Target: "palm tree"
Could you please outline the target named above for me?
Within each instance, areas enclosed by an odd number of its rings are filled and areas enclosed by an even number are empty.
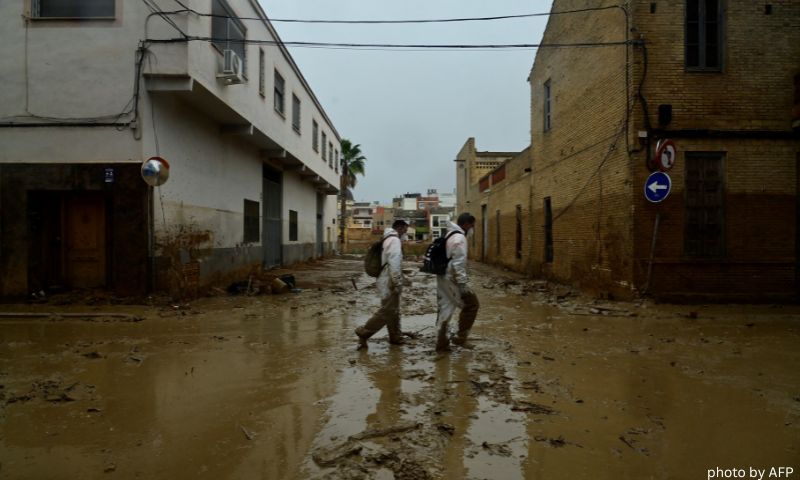
[[[360,149],[360,144],[353,145],[349,139],[342,139],[341,144],[341,162],[342,174],[340,178],[340,199],[341,205],[340,228],[340,249],[344,248],[346,204],[346,201],[353,198],[352,188],[354,188],[357,182],[357,175],[365,175],[365,158]]]

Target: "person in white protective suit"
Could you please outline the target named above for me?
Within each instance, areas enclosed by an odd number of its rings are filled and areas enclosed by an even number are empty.
[[[475,217],[466,212],[459,215],[456,224],[450,222],[446,237],[446,254],[449,261],[445,274],[437,276],[437,301],[438,305],[437,324],[437,336],[436,351],[450,351],[450,342],[460,346],[465,346],[471,328],[474,323],[479,307],[479,302],[476,295],[470,287],[467,270],[467,253],[468,249],[467,234],[474,227]],[[461,309],[456,333],[451,338],[449,334],[449,323],[457,307]]]
[[[383,237],[383,245],[381,263],[383,268],[377,279],[376,284],[381,301],[380,307],[370,319],[362,326],[357,328],[355,332],[359,339],[359,349],[367,348],[367,340],[385,325],[388,331],[390,344],[397,345],[404,343],[400,326],[400,317],[399,306],[402,287],[410,284],[410,280],[405,279],[402,270],[402,261],[403,257],[401,240],[406,233],[408,225],[404,220],[396,220],[391,227],[385,229]]]

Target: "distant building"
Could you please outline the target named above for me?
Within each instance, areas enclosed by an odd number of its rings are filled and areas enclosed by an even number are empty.
[[[357,202],[353,204],[349,227],[354,228],[372,229],[373,225],[373,212],[375,209],[374,205],[368,202]]]
[[[393,208],[396,210],[416,210],[418,207],[418,200],[422,195],[418,193],[408,193],[398,197],[393,198]]]
[[[392,207],[386,206],[378,206],[374,208],[373,215],[373,229],[382,232],[386,228],[388,228],[392,226],[394,219],[394,211]]]
[[[444,192],[438,194],[439,200],[439,207],[454,208],[456,205],[457,200],[455,191],[451,192]]]
[[[503,266],[519,272],[531,272],[531,237],[530,208],[531,184],[531,159],[529,149],[519,152],[481,152],[476,150],[475,138],[469,138],[456,156],[457,200],[457,214],[468,212],[476,217],[475,233],[470,238],[469,256],[484,262]]]
[[[450,220],[451,222],[455,208],[448,208],[438,207],[430,210],[428,213],[428,224],[430,231],[430,238],[434,239],[445,236]]]

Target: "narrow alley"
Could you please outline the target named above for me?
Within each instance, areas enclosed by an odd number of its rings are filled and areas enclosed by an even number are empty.
[[[409,344],[390,347],[382,330],[364,351],[357,351],[354,330],[378,305],[373,280],[364,274],[360,259],[343,257],[305,264],[293,270],[300,292],[269,296],[219,295],[184,304],[116,305],[105,302],[59,305],[56,297],[43,304],[3,305],[0,332],[0,477],[10,479],[145,478],[149,479],[242,478],[509,479],[600,478],[705,479],[711,469],[800,467],[800,331],[797,306],[683,306],[592,301],[567,289],[478,264],[472,265],[473,283],[481,302],[472,347],[441,355],[434,353],[435,292],[433,276],[418,273],[419,263],[405,263],[415,283],[405,291],[401,310]],[[37,311],[61,314],[32,317]]]

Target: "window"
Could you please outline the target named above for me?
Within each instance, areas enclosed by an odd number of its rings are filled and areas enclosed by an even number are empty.
[[[685,18],[685,65],[688,70],[717,71],[721,69],[722,44],[721,11],[721,0],[687,0]]]
[[[323,131],[321,138],[321,156],[323,160],[324,163],[326,160],[327,153],[326,148],[327,137],[325,133]]]
[[[432,222],[432,226],[435,227],[439,227],[439,217],[437,216],[433,216]]]
[[[214,39],[212,43],[219,51],[224,53],[225,50],[232,50],[238,55],[242,62],[243,71],[246,71],[246,50],[244,41],[246,38],[246,31],[242,23],[237,18],[230,18],[236,16],[234,11],[230,7],[224,0],[212,0],[212,16],[211,37]]]
[[[115,0],[98,0],[82,1],[78,2],[73,0],[32,0],[32,15],[37,18],[115,18]]]
[[[522,210],[521,205],[516,205],[516,223],[515,246],[516,258],[521,260],[522,256]]]
[[[298,241],[298,215],[297,211],[291,210],[289,212],[289,241]]]
[[[244,202],[244,229],[243,242],[248,243],[259,242],[260,238],[260,229],[259,202],[245,199]]]
[[[551,197],[544,198],[545,232],[545,262],[549,263],[553,262],[554,255],[553,238],[553,217],[552,212]]]
[[[265,53],[263,49],[259,49],[259,94],[263,97],[265,97]]]
[[[312,120],[312,147],[315,152],[319,152],[319,129],[318,124],[316,120]]]
[[[274,73],[274,109],[282,115],[284,115],[285,107],[284,103],[285,93],[285,83],[284,78],[280,75],[277,69]]]
[[[335,172],[338,173],[339,171],[339,165],[340,161],[339,156],[339,151],[337,150],[335,151],[334,166]]]
[[[543,109],[544,114],[543,123],[543,130],[546,132],[550,130],[552,126],[551,119],[552,108],[551,91],[551,81],[548,79],[544,84],[544,91],[543,100],[544,98]]]
[[[705,153],[687,152],[686,154],[684,242],[684,251],[687,256],[696,257],[717,257],[724,256],[725,252],[724,220],[725,216],[723,174],[723,153]]]
[[[328,146],[328,159],[329,167],[333,169],[333,145],[329,141]]]
[[[292,115],[292,126],[294,130],[298,133],[300,133],[300,125],[301,105],[300,100],[297,96],[293,94],[292,97],[292,108],[293,106]]]

